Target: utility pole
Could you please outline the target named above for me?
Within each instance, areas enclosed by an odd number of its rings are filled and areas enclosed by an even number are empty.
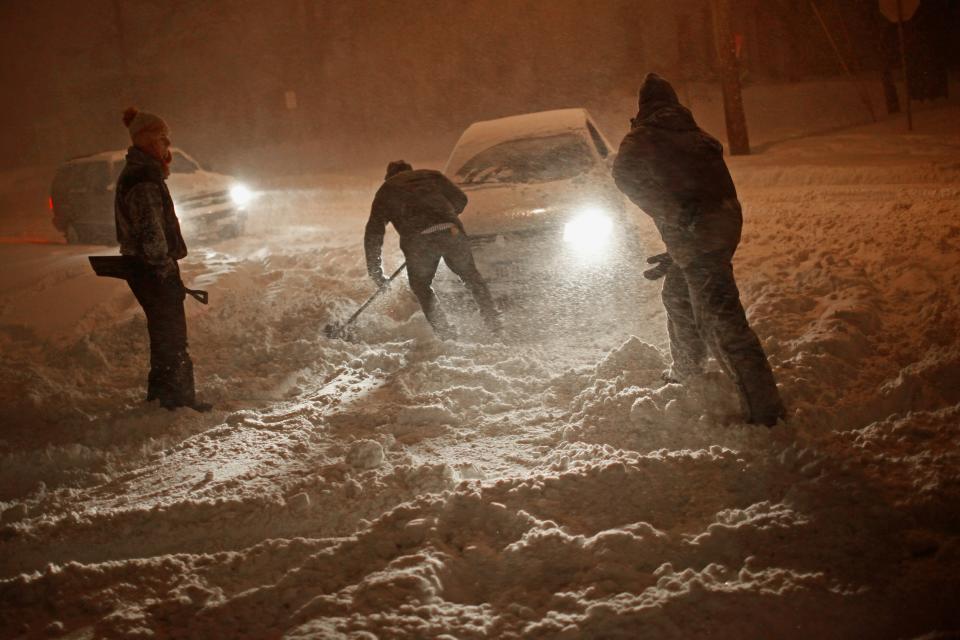
[[[910,90],[909,73],[907,63],[907,54],[903,28],[903,23],[911,19],[919,6],[920,0],[879,0],[879,9],[886,18],[897,25],[900,58],[903,75],[907,122],[908,131],[913,131],[913,123]]]
[[[907,63],[905,42],[903,30],[904,14],[904,10],[902,0],[897,0],[896,4],[897,16],[897,24],[900,56],[903,73],[907,123],[908,132],[913,132],[913,122],[908,70]]]
[[[750,146],[742,97],[739,67],[731,25],[730,8],[730,0],[712,0],[715,39],[720,67],[720,75],[729,151],[731,155],[750,155]]]

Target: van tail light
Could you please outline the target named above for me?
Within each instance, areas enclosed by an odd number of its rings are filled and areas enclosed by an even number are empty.
[[[54,211],[54,204],[52,196],[48,196],[48,206],[50,211]]]

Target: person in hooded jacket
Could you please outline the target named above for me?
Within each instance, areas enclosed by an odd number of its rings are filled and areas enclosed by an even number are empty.
[[[147,401],[157,400],[165,408],[189,407],[201,412],[211,410],[212,404],[197,401],[192,361],[188,352],[187,331],[184,309],[185,288],[181,279],[177,261],[188,254],[171,197],[165,182],[172,159],[169,127],[160,117],[131,107],[124,112],[123,121],[127,127],[133,144],[128,150],[125,165],[118,178],[115,193],[115,223],[121,254],[136,258],[139,265],[136,275],[127,282],[145,312],[150,340],[150,369],[147,385]]]
[[[435,333],[442,339],[456,339],[456,330],[448,321],[432,288],[432,283],[441,258],[450,270],[460,277],[476,301],[487,328],[497,336],[501,329],[498,313],[485,281],[477,269],[464,227],[458,216],[466,208],[467,195],[439,171],[424,169],[414,170],[410,164],[400,160],[389,163],[384,182],[375,195],[364,235],[364,246],[368,273],[378,288],[387,284],[381,264],[383,240],[387,224],[393,224],[400,237],[400,245],[405,257],[409,283]]]
[[[709,351],[736,384],[747,421],[773,427],[786,413],[764,350],[745,316],[734,277],[732,260],[741,236],[742,216],[735,186],[723,159],[722,144],[698,127],[690,111],[681,105],[670,83],[652,72],[645,78],[639,93],[639,111],[621,144],[612,170],[618,188],[654,220],[668,252],[649,259],[658,265],[644,274],[650,279],[665,278],[661,296],[667,313],[672,363],[667,379],[679,382],[701,373]]]

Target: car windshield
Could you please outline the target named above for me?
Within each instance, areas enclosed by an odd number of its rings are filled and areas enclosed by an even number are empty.
[[[585,172],[592,168],[594,161],[587,144],[580,136],[571,133],[543,137],[512,140],[495,145],[474,156],[458,170],[455,177],[460,184],[531,183],[553,181],[567,179]]]
[[[189,174],[197,172],[199,168],[197,164],[179,152],[172,152],[172,161],[170,165],[170,172],[177,174]]]

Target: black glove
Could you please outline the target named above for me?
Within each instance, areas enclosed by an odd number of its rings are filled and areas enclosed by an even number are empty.
[[[647,264],[655,264],[656,266],[643,272],[643,276],[647,279],[653,281],[657,280],[665,276],[667,272],[673,264],[673,260],[668,253],[661,253],[647,259]]]
[[[371,279],[373,280],[378,289],[385,287],[389,282],[382,272],[382,271],[378,272],[374,272],[370,274]]]

